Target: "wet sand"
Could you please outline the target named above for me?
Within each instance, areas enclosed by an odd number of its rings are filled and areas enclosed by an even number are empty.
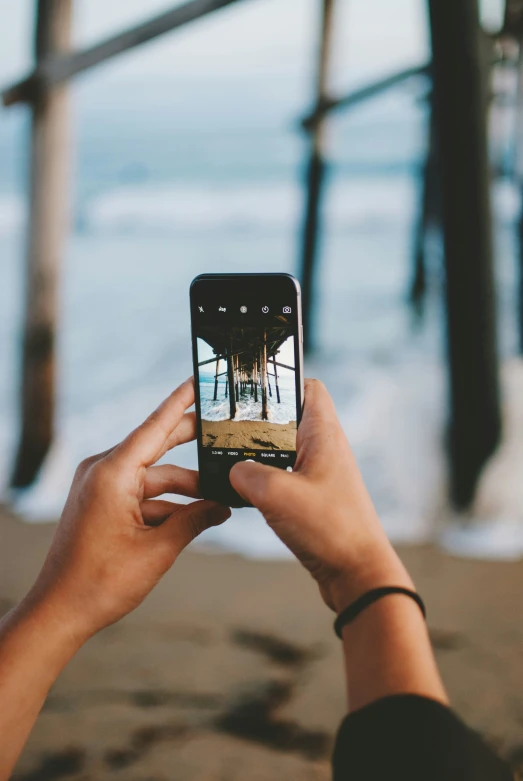
[[[263,421],[210,421],[202,420],[203,445],[217,448],[266,449],[292,450],[296,449],[296,423],[280,424]]]
[[[136,613],[92,639],[65,670],[50,695],[17,769],[14,781],[113,781],[271,781],[282,778],[292,781],[327,781],[330,777],[329,759],[334,733],[346,710],[340,645],[332,630],[332,614],[322,604],[312,579],[292,561],[258,562],[236,556],[187,551]],[[430,547],[399,550],[427,603],[429,627],[442,673],[456,710],[517,767],[523,764],[521,726],[523,719],[523,568],[520,563],[493,563],[454,559]],[[36,575],[52,536],[54,524],[26,526],[6,511],[0,511],[0,609],[4,613],[21,598]]]

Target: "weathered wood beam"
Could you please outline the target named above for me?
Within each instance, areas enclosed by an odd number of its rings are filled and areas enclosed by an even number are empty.
[[[506,0],[504,22],[502,30],[502,34],[511,35],[519,39],[520,39],[523,34],[523,0]]]
[[[304,350],[309,352],[313,344],[313,313],[320,231],[321,211],[325,174],[325,116],[314,123],[309,132],[309,157],[306,174],[306,199],[302,240],[300,277],[302,293],[302,302],[304,333]],[[316,78],[316,107],[313,113],[317,113],[329,101],[329,76],[332,42],[334,30],[334,18],[335,0],[322,0],[322,14]]]
[[[210,359],[208,359],[204,361],[198,363],[199,367],[216,362],[223,358],[226,358],[226,355],[220,355]]]
[[[236,413],[235,375],[234,360],[232,353],[232,339],[230,340],[229,351],[227,357],[228,386],[229,394],[230,418],[232,421],[235,417]]]
[[[275,366],[293,371],[295,371],[295,367],[292,367],[279,362],[274,361],[273,359],[269,359],[269,363],[273,364]]]
[[[57,56],[57,52],[51,52],[38,63],[34,71],[27,77],[3,91],[2,96],[4,107],[21,102],[30,102],[39,91],[48,89],[119,54],[141,45],[169,32],[240,0],[190,0],[190,1],[86,49],[71,53],[65,56]]]
[[[523,199],[523,75],[523,25],[519,41],[518,78],[517,86],[516,107],[515,148],[515,154],[514,177],[520,193],[520,213],[516,228],[518,248],[518,273],[517,318],[519,342],[519,352],[523,356]]]
[[[216,364],[215,380],[214,395],[214,399],[216,402],[217,398],[219,379],[219,368],[220,360],[218,360]]]
[[[228,353],[223,353],[212,358],[198,363],[198,367],[210,364],[222,359],[226,359]],[[232,355],[236,358],[236,357],[252,352],[252,348],[246,348],[239,350],[233,351]],[[264,343],[268,345],[274,341],[269,339],[265,342],[262,340],[260,343],[262,347]]]
[[[434,122],[434,114],[433,99],[431,94],[428,101],[429,114],[427,120],[427,142],[425,158],[420,175],[422,185],[418,205],[418,210],[414,226],[412,268],[412,275],[410,280],[408,300],[412,307],[415,317],[415,322],[419,323],[423,317],[425,301],[427,290],[427,271],[426,242],[427,234],[430,224],[437,221],[438,227],[440,222],[438,167]]]
[[[25,283],[26,287],[21,388],[21,432],[12,480],[12,487],[21,488],[30,485],[35,479],[51,444],[54,431],[55,405],[55,341],[58,300],[59,275],[68,223],[69,125],[69,105],[67,87],[61,86],[39,94],[32,106],[29,224],[26,253]],[[35,43],[35,52],[37,63],[50,55],[68,50],[71,44],[72,0],[38,0]]]
[[[268,394],[267,390],[268,388],[267,365],[267,351],[266,336],[264,333],[264,343],[260,354],[261,369],[262,407],[262,420],[268,420]]]
[[[274,368],[274,373],[275,383],[277,398],[277,403],[281,403],[281,399],[279,385],[279,380],[277,370],[277,363],[274,361],[272,361]]]
[[[452,500],[458,508],[466,508],[473,499],[477,481],[482,469],[499,442],[501,430],[493,259],[492,220],[490,201],[490,174],[487,137],[488,98],[487,64],[483,48],[477,0],[428,0],[432,39],[435,124],[442,184],[442,210],[445,253],[447,336],[451,408],[449,437],[451,490]]]
[[[323,103],[317,106],[313,112],[302,120],[302,125],[305,129],[310,130],[327,115],[337,110],[354,108],[360,104],[380,95],[392,88],[410,79],[425,76],[430,76],[430,64],[424,64],[399,71],[384,78],[352,91],[345,96],[334,98],[326,98]]]

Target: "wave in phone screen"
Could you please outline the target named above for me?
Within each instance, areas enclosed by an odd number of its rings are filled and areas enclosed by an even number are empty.
[[[224,396],[224,387],[220,387],[218,399],[214,402],[214,377],[202,376],[200,380],[200,398],[202,419],[209,421],[220,421],[230,419],[229,402]],[[280,424],[287,424],[296,420],[295,383],[294,377],[280,377],[280,389],[281,401],[278,405],[274,396],[268,400],[268,409],[269,421]],[[262,420],[261,399],[256,403],[248,391],[240,395],[234,420],[238,421],[245,420]]]

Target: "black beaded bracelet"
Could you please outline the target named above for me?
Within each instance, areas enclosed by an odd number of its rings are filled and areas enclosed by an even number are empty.
[[[401,594],[407,596],[416,602],[420,609],[425,619],[426,615],[426,609],[423,601],[417,592],[401,587],[394,587],[380,587],[367,592],[360,597],[341,612],[338,616],[334,624],[334,631],[341,640],[343,628],[354,620],[362,611],[375,602],[385,596],[392,594]]]

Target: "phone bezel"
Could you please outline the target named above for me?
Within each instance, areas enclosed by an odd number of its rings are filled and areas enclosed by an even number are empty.
[[[267,287],[269,296],[271,292],[269,288],[280,281],[285,280],[286,284],[291,283],[295,297],[297,324],[296,323],[297,349],[295,353],[297,360],[296,392],[297,414],[297,426],[301,421],[304,397],[303,354],[303,326],[301,300],[301,290],[299,282],[295,277],[287,273],[227,273],[223,274],[201,274],[194,278],[191,284],[190,291],[191,330],[193,365],[193,370],[195,382],[195,404],[196,412],[198,460],[200,472],[200,489],[203,498],[220,500],[229,498],[233,500],[228,503],[236,507],[241,506],[245,507],[250,506],[233,490],[228,481],[221,496],[217,496],[212,490],[209,494],[207,487],[212,481],[201,472],[203,446],[202,441],[202,430],[200,396],[197,386],[199,374],[198,368],[197,327],[195,320],[195,292],[198,285],[216,282],[238,284],[245,280],[247,292],[251,288],[258,294],[261,288]]]

